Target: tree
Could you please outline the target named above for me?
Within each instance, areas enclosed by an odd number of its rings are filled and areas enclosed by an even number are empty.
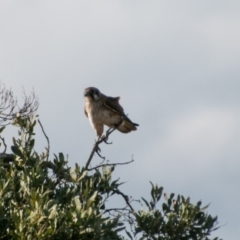
[[[24,90],[23,93],[23,103],[20,107],[16,98],[14,98],[13,93],[11,89],[10,90],[6,89],[5,85],[0,82],[0,126],[5,126],[11,123],[11,122],[17,115],[23,117],[21,118],[29,117],[35,114],[37,110],[39,105],[37,96],[35,95],[34,90],[28,97],[26,94]]]
[[[201,207],[201,201],[193,205],[188,198],[178,195],[170,194],[170,197],[163,193],[163,188],[151,183],[151,200],[142,199],[137,201],[141,206],[145,205],[146,210],[138,210],[133,208],[132,204],[134,200],[120,190],[120,179],[112,180],[114,170],[118,165],[127,163],[102,164],[92,168],[88,167],[94,153],[99,153],[99,144],[106,141],[113,130],[107,132],[106,137],[96,143],[85,166],[81,168],[76,162],[75,167],[69,167],[67,159],[62,152],[49,159],[49,141],[41,123],[35,114],[25,115],[15,115],[11,124],[18,128],[18,137],[13,137],[12,154],[6,154],[6,144],[3,137],[1,137],[4,146],[4,150],[0,157],[0,239],[81,239],[88,240],[146,239],[170,240],[200,239],[208,240],[212,231],[217,230],[217,217],[213,217],[205,212],[207,207]],[[39,123],[48,142],[48,147],[41,153],[37,153],[34,149],[35,142],[34,127]],[[108,207],[108,202],[114,194],[125,201],[124,206]],[[2,136],[5,126],[0,131]]]

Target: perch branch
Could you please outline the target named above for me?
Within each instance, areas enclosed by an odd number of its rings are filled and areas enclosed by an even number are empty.
[[[105,157],[101,156],[99,152],[101,151],[99,147],[99,145],[103,142],[105,142],[107,144],[112,144],[108,142],[107,142],[109,135],[117,129],[122,123],[124,119],[123,119],[113,128],[109,128],[106,132],[105,136],[102,136],[104,137],[98,139],[95,143],[89,157],[85,166],[85,169],[88,169],[88,165],[89,166],[91,161],[93,157],[95,152],[103,159],[105,159]]]
[[[49,157],[50,147],[50,142],[48,136],[46,134],[42,124],[40,120],[38,118],[38,121],[42,130],[42,131],[44,135],[47,140],[48,145],[47,150],[47,157],[46,161],[48,161]]]

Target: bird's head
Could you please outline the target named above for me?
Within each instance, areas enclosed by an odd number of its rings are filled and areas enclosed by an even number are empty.
[[[89,99],[90,100],[98,101],[101,97],[101,93],[100,92],[97,88],[93,87],[88,87],[90,88],[86,88],[84,91],[84,97]]]

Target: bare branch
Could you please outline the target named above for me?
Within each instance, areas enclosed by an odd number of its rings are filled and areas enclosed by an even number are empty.
[[[101,164],[95,167],[88,169],[87,170],[89,171],[100,168],[100,167],[111,166],[122,165],[126,165],[131,163],[135,160],[131,160],[131,161],[120,163],[106,164]]]
[[[50,142],[48,136],[46,134],[42,124],[40,120],[38,118],[38,123],[39,123],[43,133],[46,139],[48,144],[47,151],[47,157],[46,161],[50,160],[49,159],[50,147]]]
[[[0,83],[0,126],[4,126],[9,125],[14,118],[19,114],[22,118],[29,117],[35,114],[37,110],[39,105],[37,96],[35,95],[34,90],[32,92],[28,97],[23,89],[23,105],[21,106],[18,105],[18,102],[16,98],[14,98],[13,93],[11,89],[9,90],[6,89],[4,84]]]
[[[117,194],[122,196],[124,199],[126,203],[133,212],[134,210],[129,201],[129,197],[121,192],[122,191],[117,190],[113,190],[113,192]]]
[[[7,147],[6,142],[5,144],[5,139],[0,136],[1,141],[2,140],[4,147],[4,152],[3,150],[2,154],[5,153],[6,153]]]
[[[108,142],[107,142],[109,135],[117,129],[122,123],[124,119],[123,119],[119,122],[120,123],[116,125],[115,128],[109,128],[106,132],[106,133],[103,137],[98,139],[95,143],[89,157],[85,166],[85,169],[87,169],[93,157],[95,152],[103,159],[105,160],[105,157],[101,156],[101,154],[99,152],[101,151],[99,147],[99,145],[103,142],[105,142],[107,144],[113,144]]]
[[[125,207],[121,208],[114,208],[106,209],[104,212],[104,214],[112,211],[118,211],[122,213],[124,211],[126,211],[130,212],[130,210]]]

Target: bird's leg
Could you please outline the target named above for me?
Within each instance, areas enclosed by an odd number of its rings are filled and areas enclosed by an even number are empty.
[[[106,132],[107,133],[103,135],[101,139],[103,141],[107,144],[112,144],[112,142],[108,142],[107,139],[108,141],[108,137],[111,132],[111,129],[113,128],[109,128]]]
[[[95,139],[95,146],[94,144],[95,150],[95,151],[98,155],[100,151],[101,153],[101,150],[99,146],[99,144],[101,141],[101,137],[100,135],[96,141]]]
[[[108,138],[108,136],[120,126],[124,120],[123,117],[120,122],[113,127],[109,127],[109,128],[106,132],[106,134],[102,136],[102,141],[103,141],[107,144],[112,144],[112,142],[108,143],[110,142],[107,142]]]
[[[97,140],[95,140],[94,149],[94,150],[97,154],[98,156],[104,160],[105,160],[105,157],[104,157],[100,154],[101,150],[99,146],[99,145],[103,140],[104,142],[103,137],[105,136],[99,136]]]

